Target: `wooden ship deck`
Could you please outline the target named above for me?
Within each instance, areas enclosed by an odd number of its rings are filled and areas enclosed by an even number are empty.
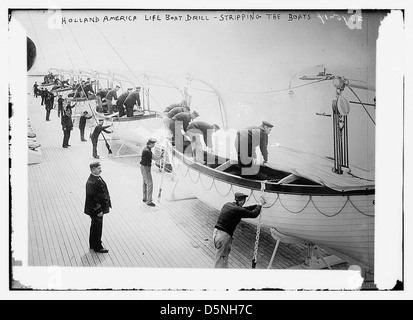
[[[76,122],[71,135],[70,147],[66,149],[62,148],[63,133],[56,109],[51,111],[50,121],[45,122],[45,109],[40,104],[40,99],[29,95],[28,118],[41,146],[44,161],[28,166],[29,245],[28,266],[102,267],[165,268],[213,268],[214,250],[212,239],[212,234],[219,212],[194,198],[183,200],[173,201],[163,198],[157,203],[157,196],[162,175],[157,168],[153,166],[154,197],[157,207],[151,208],[142,203],[142,181],[139,165],[140,158],[136,148],[122,148],[123,152],[128,151],[137,153],[132,157],[117,157],[109,155],[103,140],[99,142],[98,151],[101,157],[102,175],[108,186],[112,201],[112,211],[104,218],[103,244],[109,250],[109,254],[97,254],[90,250],[88,244],[90,218],[83,213],[85,196],[85,183],[90,173],[89,164],[95,160],[92,156],[92,145],[90,140],[81,143],[79,131]],[[250,269],[257,228],[242,221],[235,232],[233,245],[229,260],[229,268]],[[307,258],[307,247],[303,245],[281,243],[272,265],[273,269],[285,269],[301,264]],[[263,269],[268,267],[276,242],[272,237],[269,229],[263,228],[260,237],[257,268]],[[163,195],[167,195],[173,186],[172,176],[169,174],[164,177],[164,188]],[[109,141],[114,155],[122,144],[118,141]],[[185,193],[179,185],[175,196],[185,198]],[[349,265],[345,264],[334,267],[346,269]],[[85,135],[88,139],[90,129],[86,128]]]

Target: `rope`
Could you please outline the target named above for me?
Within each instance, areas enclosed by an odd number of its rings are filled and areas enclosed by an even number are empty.
[[[219,91],[206,81],[200,79],[196,79],[191,77],[189,77],[188,81],[188,86],[191,86],[192,90],[192,81],[197,81],[204,84],[205,85],[212,89],[213,91],[198,89],[200,88],[196,88],[196,90],[202,91],[210,93],[214,93],[217,97],[220,110],[221,118],[224,129],[227,130],[228,126],[227,121],[227,117],[224,102]]]
[[[374,217],[374,215],[370,215],[363,212],[357,208],[351,200],[349,195],[347,196],[347,200],[337,213],[329,214],[325,213],[319,209],[314,201],[313,196],[310,195],[308,200],[302,209],[297,211],[293,211],[288,208],[282,203],[281,198],[281,194],[277,192],[277,196],[272,204],[267,206],[263,206],[264,209],[270,209],[279,201],[282,207],[287,211],[294,214],[298,214],[303,212],[308,206],[311,202],[316,210],[322,215],[329,218],[333,218],[342,212],[348,203],[351,203],[354,208],[361,214],[370,217]],[[224,195],[220,193],[217,187],[215,178],[213,178],[211,184],[207,189],[205,186],[200,173],[196,182],[192,178],[189,172],[189,168],[188,166],[185,175],[182,170],[182,164],[178,162],[174,167],[174,170],[179,170],[184,179],[189,175],[191,181],[195,184],[200,181],[203,189],[208,192],[214,187],[217,193],[222,197],[227,197],[231,191],[234,193],[233,185],[231,183],[229,191]],[[254,193],[254,189],[250,189],[250,193],[246,200],[246,202],[250,201],[252,197],[257,203],[258,200]],[[261,181],[261,187],[260,191],[261,193],[260,197],[264,196],[265,190],[265,186],[268,181]],[[259,226],[261,219],[261,213],[259,216]],[[255,253],[253,257],[256,257]]]
[[[198,172],[198,178],[196,182],[195,183],[193,179],[192,178],[192,177],[190,173],[190,171],[188,168],[188,173],[191,181],[195,184],[197,184],[199,182],[201,174]]]
[[[210,187],[209,188],[205,188],[204,184],[203,183],[202,179],[200,179],[201,184],[204,190],[206,191],[210,191],[214,185],[215,181],[215,179],[212,179],[212,182]]]
[[[68,26],[69,30],[71,34],[79,48],[81,53],[92,72],[92,75],[94,71],[88,61],[79,43],[73,33],[69,25]],[[88,97],[80,80],[79,78],[79,84],[84,94],[88,105],[91,112],[94,117],[97,124],[99,123],[95,114],[95,113],[92,108],[88,99]],[[101,134],[105,141],[107,147],[108,147],[109,153],[113,153],[112,152],[108,146],[108,145],[107,141],[102,131],[102,133]]]
[[[79,43],[73,33],[71,28],[69,24],[68,23],[68,28],[71,34],[79,48],[81,53],[90,69],[92,72],[93,73],[94,71],[86,57]]]
[[[251,189],[250,188],[251,191],[249,196],[247,197],[246,202],[248,202],[251,198],[252,195],[253,197],[253,191],[255,190]]]
[[[311,200],[311,196],[309,196],[309,199],[306,205],[300,210],[296,212],[294,211],[289,210],[289,209],[284,206],[281,200],[281,197],[279,197],[280,203],[282,207],[286,210],[291,213],[297,214],[303,212],[307,207]]]
[[[227,197],[231,191],[233,187],[232,183],[231,185],[230,183],[230,188],[227,193],[228,194],[223,195],[219,192],[215,182],[215,178],[214,181],[214,183],[215,189],[219,196],[220,195],[222,197]]]
[[[236,93],[247,94],[265,94],[276,93],[281,92],[288,91],[306,86],[307,86],[324,81],[330,80],[328,79],[321,79],[316,81],[315,81],[301,85],[300,85],[293,87],[282,89],[275,90],[269,91],[255,92],[237,91],[233,90],[221,89],[224,91]]]
[[[348,200],[357,211],[363,215],[369,217],[374,217],[374,215],[370,215],[363,212],[358,209],[353,203],[350,199],[349,197]]]
[[[61,31],[59,29],[59,33],[62,43],[67,55],[68,56],[72,66],[72,69],[75,69],[74,64],[71,58],[71,56],[68,51],[64,41],[62,35]]]
[[[197,88],[190,88],[195,91],[200,91],[210,93],[216,94],[214,93],[216,92],[212,91],[203,89]]]
[[[182,172],[182,165],[179,165],[179,170],[184,178],[186,178],[188,176],[189,172],[189,167],[186,167],[187,170],[185,176]]]
[[[279,192],[278,194],[277,192],[277,197],[275,201],[269,206],[263,206],[263,208],[268,209],[273,207],[278,200],[280,196]]]
[[[110,46],[114,51],[126,67],[135,78],[141,85],[143,87],[144,87],[143,83],[142,83],[126,62],[124,60],[122,57],[111,43],[96,25],[97,24],[93,24],[98,31]],[[150,95],[161,111],[163,111],[162,107],[159,104],[156,100],[152,95]],[[86,15],[88,15],[87,11],[85,11]]]
[[[350,85],[346,84],[346,85],[353,93],[359,101],[360,103],[363,107],[365,111],[373,123],[375,126],[376,124],[369,112],[367,110],[365,106],[360,99],[353,89],[352,89]]]

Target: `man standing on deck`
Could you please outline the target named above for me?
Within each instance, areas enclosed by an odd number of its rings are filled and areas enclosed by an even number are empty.
[[[243,207],[248,196],[242,193],[237,192],[235,195],[235,202],[229,202],[224,205],[219,216],[213,232],[213,241],[215,249],[215,268],[228,268],[228,257],[230,253],[232,244],[234,231],[242,218],[257,218],[261,211],[262,206],[266,203],[264,199],[260,197],[259,204],[246,207]]]
[[[119,113],[119,117],[121,117],[125,115],[125,108],[124,103],[129,94],[133,89],[132,88],[128,88],[127,91],[122,93],[118,98],[116,102],[116,105]]]
[[[110,125],[103,126],[103,119],[99,119],[99,123],[98,124],[94,129],[93,134],[92,132],[91,138],[93,149],[93,157],[97,159],[99,159],[100,158],[98,154],[97,153],[97,146],[99,137],[102,131],[110,134],[113,131],[107,131],[106,129],[110,127]]]
[[[33,92],[35,97],[37,98],[38,94],[38,85],[36,81],[35,84],[33,86]]]
[[[50,121],[50,115],[51,111],[53,108],[53,102],[54,96],[52,92],[46,91],[45,96],[45,101],[46,117],[46,121]]]
[[[153,189],[153,182],[151,172],[152,160],[158,160],[163,158],[163,153],[159,156],[157,156],[152,153],[152,149],[157,141],[156,139],[150,138],[147,143],[147,147],[143,149],[141,157],[141,161],[140,163],[141,167],[141,171],[143,179],[143,200],[148,206],[155,207],[152,199]]]
[[[87,120],[92,118],[92,116],[88,116],[88,112],[86,111],[85,110],[79,120],[79,127],[81,140],[82,142],[86,142],[87,141],[84,137],[84,134],[86,123]]]
[[[248,173],[252,174],[256,174],[255,170],[249,171],[246,169],[250,169],[254,164],[254,160],[258,159],[257,158],[256,149],[259,145],[263,158],[263,164],[266,164],[268,161],[268,136],[271,132],[273,125],[266,121],[262,121],[262,125],[258,127],[255,126],[239,130],[237,133],[235,141],[235,147],[237,152],[238,158],[238,163],[241,169],[241,174],[246,175]]]
[[[107,185],[104,180],[99,176],[102,171],[100,162],[94,162],[89,165],[91,172],[86,184],[86,195],[84,213],[90,216],[91,219],[91,223],[89,239],[89,245],[90,249],[98,253],[108,253],[108,250],[103,247],[101,237],[102,239],[103,225],[103,215],[109,213],[111,206],[111,201]]]
[[[127,117],[132,117],[133,115],[135,105],[137,105],[139,108],[141,104],[140,98],[140,94],[139,93],[141,88],[140,87],[136,87],[134,91],[131,91],[127,97],[124,102],[124,104],[126,108]]]
[[[46,96],[46,91],[48,91],[44,88],[42,88],[40,92],[41,100],[41,105],[44,105],[44,103]]]
[[[58,103],[58,116],[59,118],[62,114],[63,117],[63,102],[65,101],[62,97],[62,95],[57,96],[59,97],[57,101]]]
[[[121,88],[120,87],[119,85],[116,85],[115,89],[110,90],[106,96],[105,98],[106,100],[108,111],[109,114],[112,114],[113,112],[113,104],[112,99],[116,100],[118,99],[117,95],[117,91]]]

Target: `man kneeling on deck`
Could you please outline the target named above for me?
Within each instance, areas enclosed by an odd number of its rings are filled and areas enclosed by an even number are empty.
[[[101,241],[103,228],[103,215],[109,213],[111,206],[111,201],[108,189],[106,184],[100,176],[101,171],[101,164],[98,162],[94,162],[89,165],[91,172],[86,184],[86,196],[84,213],[90,216],[91,220],[91,224],[89,240],[90,249],[91,249],[98,253],[106,253],[109,251],[104,248]]]
[[[228,202],[223,207],[220,214],[213,233],[213,241],[216,252],[215,255],[215,268],[228,268],[228,258],[231,248],[234,231],[242,218],[257,218],[261,211],[262,206],[267,202],[261,197],[258,204],[246,207],[243,207],[248,196],[242,193],[237,192],[235,195],[235,202]]]

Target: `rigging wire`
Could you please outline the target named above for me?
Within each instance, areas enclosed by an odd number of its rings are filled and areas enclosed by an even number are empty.
[[[360,103],[363,107],[365,111],[370,118],[374,125],[376,125],[376,124],[369,112],[367,110],[365,106],[361,100],[355,92],[351,87],[351,86],[347,84],[345,85],[349,88],[359,101]]]
[[[60,30],[59,29],[59,33],[62,43],[67,55],[68,56],[72,66],[72,69],[75,69],[74,64],[72,60],[71,56],[68,51],[66,45],[62,36],[62,34]]]
[[[239,91],[224,89],[220,89],[223,91],[231,92],[235,93],[248,94],[265,94],[276,93],[281,92],[288,91],[302,87],[311,85],[317,83],[329,80],[330,79],[322,79],[315,81],[301,85],[300,85],[293,87],[282,89],[268,91],[256,92]]]
[[[40,42],[35,29],[34,26],[34,25],[31,18],[30,13],[28,10],[27,13],[29,17],[30,22],[32,26],[36,39],[39,45],[39,48],[44,61],[45,66],[47,67],[47,65],[45,57],[42,49],[40,45]]]
[[[83,56],[87,64],[92,72],[92,75],[94,71],[86,57],[79,43],[73,33],[72,29],[71,29],[69,24],[68,23],[68,27],[71,34],[79,48],[81,53]]]

